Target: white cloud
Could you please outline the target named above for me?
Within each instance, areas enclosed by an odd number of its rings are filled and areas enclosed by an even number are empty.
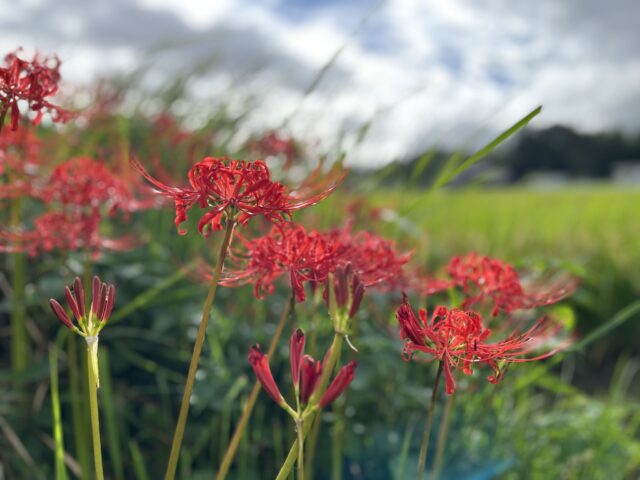
[[[59,0],[59,12],[73,12],[65,29],[59,24],[42,25],[27,21],[47,6],[39,2],[12,11],[1,31],[29,46],[41,42],[59,50],[66,61],[63,72],[84,79],[91,73],[109,68],[130,69],[154,41],[177,39],[188,40],[166,48],[157,59],[157,68],[188,69],[188,64],[209,56],[218,62],[209,75],[220,76],[216,81],[197,80],[191,87],[202,95],[212,95],[237,82],[248,92],[262,94],[262,102],[249,120],[251,127],[275,127],[296,111],[292,133],[330,147],[342,132],[350,132],[343,141],[353,162],[376,164],[413,154],[436,143],[448,146],[478,146],[541,103],[546,108],[534,124],[541,127],[561,121],[588,130],[620,127],[631,130],[640,128],[640,89],[636,84],[640,74],[640,38],[635,24],[640,8],[635,0],[618,0],[605,6],[596,0],[578,2],[471,0],[393,0],[374,12],[366,26],[351,39],[350,32],[373,4],[365,1],[314,6],[313,14],[291,16],[287,2],[152,0],[138,0],[138,5],[114,0],[111,15],[78,8],[78,0]],[[301,104],[302,94],[319,70],[346,41],[347,46],[314,93]],[[355,134],[360,126],[374,119],[365,142],[355,145]],[[11,50],[8,39],[0,37],[0,47]]]

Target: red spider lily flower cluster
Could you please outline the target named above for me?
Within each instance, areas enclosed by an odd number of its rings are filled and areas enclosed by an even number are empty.
[[[33,175],[36,171],[39,165],[41,157],[41,142],[31,129],[21,129],[14,131],[9,130],[0,137],[0,175],[10,172],[14,175],[20,176]]]
[[[129,186],[109,170],[105,164],[89,157],[77,157],[71,159],[55,168],[47,182],[41,189],[38,195],[44,202],[58,201],[61,205],[95,209],[107,207],[108,215],[112,215],[117,211],[128,213],[154,206],[156,202],[150,197],[140,200],[135,198]]]
[[[54,122],[66,122],[72,114],[49,102],[46,98],[54,95],[58,92],[60,77],[59,69],[61,61],[56,57],[40,57],[36,54],[31,61],[19,58],[18,51],[5,56],[4,65],[0,67],[0,111],[0,130],[8,111],[11,116],[11,130],[17,130],[19,122],[20,114],[18,102],[25,101],[28,105],[30,110],[37,112],[32,124],[39,124],[44,113],[48,112]]]
[[[331,268],[331,262],[335,255],[332,245],[328,244],[324,236],[314,231],[308,233],[302,225],[290,223],[278,228],[272,228],[268,234],[251,240],[239,237],[247,252],[240,255],[233,255],[232,262],[236,264],[225,271],[222,284],[228,286],[236,286],[247,283],[254,283],[254,293],[257,298],[263,298],[265,294],[271,294],[275,291],[274,281],[282,275],[288,276],[297,301],[303,301],[306,297],[303,282],[321,283],[325,281]]]
[[[446,394],[454,394],[455,386],[452,369],[459,370],[467,375],[471,375],[473,366],[484,364],[491,368],[494,374],[487,378],[494,384],[502,379],[504,369],[500,366],[511,363],[536,361],[549,357],[568,345],[563,344],[541,355],[533,357],[522,357],[548,343],[562,327],[546,317],[541,318],[529,329],[524,332],[515,331],[502,340],[489,344],[491,330],[484,326],[481,315],[477,312],[452,309],[440,306],[435,309],[429,321],[426,310],[420,309],[417,317],[406,299],[395,314],[400,325],[400,336],[405,342],[403,349],[405,359],[410,359],[415,351],[423,352],[442,362],[446,383]]]
[[[183,188],[168,186],[151,176],[137,160],[133,159],[131,163],[161,194],[174,200],[176,212],[175,223],[178,228],[187,218],[187,211],[197,204],[202,209],[207,210],[198,223],[198,231],[205,236],[212,230],[221,230],[223,217],[227,216],[244,225],[252,216],[261,215],[271,222],[280,225],[290,218],[292,212],[305,208],[319,202],[330,194],[344,178],[346,172],[336,179],[332,179],[329,185],[319,185],[313,193],[287,191],[283,185],[272,180],[267,164],[259,160],[252,162],[222,158],[206,157],[191,168],[188,174],[189,186]],[[186,230],[179,230],[179,234],[185,234]]]
[[[427,281],[426,289],[429,294],[456,286],[462,288],[466,297],[462,304],[463,309],[480,302],[487,298],[493,302],[492,316],[496,316],[500,312],[509,313],[515,310],[532,308],[556,303],[571,294],[577,288],[577,281],[573,278],[562,278],[557,281],[533,288],[525,288],[516,270],[509,264],[500,260],[472,253],[465,256],[457,256],[452,258],[446,268],[450,280],[440,280],[436,279]]]
[[[295,392],[302,406],[309,404],[311,399],[318,386],[330,352],[326,354],[322,362],[314,360],[311,356],[304,354],[305,337],[303,332],[299,329],[292,334],[290,341],[290,363]],[[295,412],[288,404],[280,392],[270,369],[267,356],[262,352],[259,345],[255,345],[250,348],[248,358],[254,373],[265,390],[274,401],[288,412],[295,416]],[[321,408],[328,406],[347,388],[354,378],[357,362],[352,361],[343,366],[318,401],[317,405]]]
[[[394,243],[369,232],[353,233],[350,226],[328,232],[308,231],[301,225],[288,224],[282,227],[273,228],[267,235],[250,240],[242,239],[245,252],[233,256],[234,266],[226,270],[222,285],[233,286],[249,283],[255,284],[254,293],[259,298],[274,292],[274,281],[282,275],[288,276],[298,301],[302,301],[306,298],[304,282],[308,282],[313,285],[326,282],[330,273],[336,272],[339,267],[349,264],[363,286],[390,290],[405,286],[405,274],[403,268],[410,258],[410,254],[398,254]]]
[[[250,148],[263,157],[274,156],[283,156],[285,160],[283,167],[285,170],[292,165],[294,160],[298,154],[299,150],[294,140],[290,138],[286,138],[274,132],[269,132],[255,141],[250,143]]]
[[[15,195],[28,195],[45,203],[48,210],[33,221],[33,229],[0,229],[0,250],[12,252],[25,251],[31,255],[54,250],[71,251],[83,249],[92,253],[96,257],[102,249],[123,250],[130,248],[136,243],[129,237],[114,239],[105,238],[99,231],[105,216],[113,216],[117,210],[127,215],[138,210],[155,206],[156,202],[154,196],[138,199],[133,195],[131,186],[110,171],[103,163],[87,157],[77,157],[57,166],[44,182],[35,181],[14,184],[11,191],[7,188],[3,193],[7,194],[16,189]]]
[[[67,304],[75,319],[75,325],[71,320],[59,302],[54,299],[50,299],[50,305],[54,313],[60,321],[65,326],[76,333],[84,337],[90,337],[97,336],[108,320],[112,312],[115,301],[115,289],[114,285],[103,282],[96,276],[94,276],[92,286],[92,297],[91,308],[87,314],[85,307],[85,292],[81,281],[77,276],[74,281],[72,289],[65,287],[65,295]]]
[[[51,211],[41,215],[33,221],[34,226],[32,230],[17,231],[11,230],[0,230],[0,251],[13,253],[24,252],[31,256],[37,256],[40,252],[65,251],[76,251],[81,249],[92,253],[95,259],[102,250],[123,251],[132,248],[136,243],[133,237],[127,236],[115,239],[104,237],[100,232],[101,217],[97,215],[89,215],[76,211]]]

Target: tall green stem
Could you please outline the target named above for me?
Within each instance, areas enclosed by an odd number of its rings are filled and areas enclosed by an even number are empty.
[[[306,449],[305,456],[306,460],[305,473],[305,478],[308,480],[313,480],[313,466],[320,427],[320,422],[313,422],[313,425],[309,434],[309,437],[306,443]]]
[[[25,291],[26,279],[26,258],[24,253],[17,252],[12,255],[13,259],[12,284],[11,325],[11,353],[12,369],[13,373],[18,373],[22,372],[27,368],[29,359],[29,350],[26,326]],[[20,224],[21,210],[21,198],[15,198],[11,200],[9,224],[14,227]]]
[[[56,480],[67,480],[67,475],[64,463],[64,451],[62,425],[60,403],[58,377],[58,348],[56,344],[52,344],[49,348],[50,384],[51,396],[51,400],[53,427],[53,435],[55,443],[55,476]]]
[[[441,470],[443,457],[449,430],[451,415],[450,415],[454,401],[456,395],[452,394],[447,399],[440,426],[438,433],[438,441],[433,466],[428,480],[436,480],[439,478]]]
[[[97,370],[98,366],[97,351],[97,337],[87,337],[87,353],[89,394],[91,423],[93,444],[95,471],[97,480],[104,480],[102,460],[99,419],[99,415],[97,393]]]
[[[245,429],[254,407],[261,387],[259,381],[256,381],[250,393],[232,437],[226,451],[216,476],[216,480],[223,480],[226,476],[230,467]],[[289,299],[286,303],[268,349],[267,354],[269,358],[273,355],[283,331],[287,320],[292,311],[295,300],[293,292],[291,292]]]
[[[335,333],[331,348],[330,355],[318,383],[316,389],[309,400],[309,405],[317,405],[328,385],[329,379],[339,356],[344,338],[343,334]],[[295,463],[298,455],[298,440],[296,439],[291,448],[275,480],[285,480],[290,473]],[[309,410],[309,415],[304,419],[303,429],[303,440],[307,436],[313,424],[317,419],[319,411],[317,407]]]
[[[67,339],[67,361],[69,371],[72,421],[76,454],[80,464],[82,472],[86,475],[90,468],[90,457],[89,446],[87,441],[88,435],[86,420],[83,405],[85,405],[83,391],[81,386],[83,377],[80,374],[82,357],[78,351],[77,346],[78,339],[76,335],[70,334]]]
[[[202,317],[198,330],[190,363],[186,383],[173,440],[167,468],[165,475],[165,480],[172,480],[174,479],[185,429],[196,373],[205,337],[210,314],[224,262],[235,225],[235,220],[227,220],[224,238],[222,242],[214,270],[208,293],[203,308]]]
[[[444,364],[440,360],[428,409],[427,418],[425,423],[425,427],[423,435],[422,443],[419,455],[417,479],[422,480],[424,475],[427,454],[433,421],[437,392]]]
[[[304,472],[305,474],[304,465],[304,437],[303,426],[304,422],[300,419],[297,419],[296,422],[297,440],[298,444],[298,457],[297,464],[298,480],[304,480]]]

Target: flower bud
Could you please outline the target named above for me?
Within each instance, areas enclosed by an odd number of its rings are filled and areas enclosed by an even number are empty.
[[[333,402],[348,386],[354,378],[357,365],[357,361],[351,361],[341,369],[327,389],[321,399],[319,403],[320,408],[324,408]]]
[[[267,356],[263,354],[258,343],[250,348],[248,359],[255,374],[258,380],[269,396],[279,405],[284,406],[286,403],[277,386],[274,379],[269,366]]]

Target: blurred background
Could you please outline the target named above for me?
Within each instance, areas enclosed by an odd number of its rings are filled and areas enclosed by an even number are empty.
[[[640,3],[631,0],[599,1],[335,1],[19,0],[0,0],[0,53],[56,54],[61,58],[62,89],[55,102],[82,113],[66,126],[51,124],[46,116],[39,130],[52,167],[75,155],[91,155],[114,167],[126,165],[129,152],[180,180],[191,164],[208,154],[252,158],[261,153],[278,168],[294,159],[283,178],[301,180],[317,162],[342,162],[353,170],[336,194],[296,219],[315,228],[337,228],[351,218],[355,229],[372,231],[395,240],[400,251],[414,251],[412,266],[437,273],[451,256],[473,251],[509,261],[524,271],[559,269],[581,279],[578,292],[548,313],[561,317],[583,343],[553,364],[516,366],[498,390],[477,376],[467,381],[450,414],[448,442],[438,466],[442,478],[636,478],[640,473],[640,316],[640,32]],[[110,234],[135,232],[140,245],[127,252],[101,252],[90,268],[118,286],[118,317],[102,336],[105,465],[109,479],[159,478],[162,473],[205,287],[177,270],[197,255],[211,259],[217,240],[176,236],[171,208],[137,213],[121,224],[102,226]],[[73,392],[74,348],[47,308],[48,298],[58,298],[71,277],[87,273],[83,252],[48,252],[25,264],[22,297],[15,297],[16,257],[3,253],[0,287],[0,390],[9,393],[0,397],[0,478],[53,478],[50,344],[59,351],[62,422],[70,478],[92,464],[82,439],[87,427]],[[433,382],[433,365],[402,363],[394,313],[401,293],[372,294],[358,327],[359,372],[346,398],[324,416],[316,456],[315,478],[414,478],[426,402]],[[264,302],[253,300],[251,287],[220,290],[199,375],[180,470],[181,478],[212,478],[253,381],[245,356],[249,344],[268,341],[286,298],[284,285]],[[294,436],[286,417],[262,393],[255,416],[228,478],[272,478]],[[17,311],[25,320],[25,361],[17,366],[11,352]],[[256,142],[273,132],[290,150],[256,152]],[[288,367],[285,341],[271,364],[284,375]],[[539,105],[544,109],[522,129],[507,130]],[[311,310],[307,304],[296,314],[306,327]],[[28,229],[32,208],[26,203],[22,211]]]

